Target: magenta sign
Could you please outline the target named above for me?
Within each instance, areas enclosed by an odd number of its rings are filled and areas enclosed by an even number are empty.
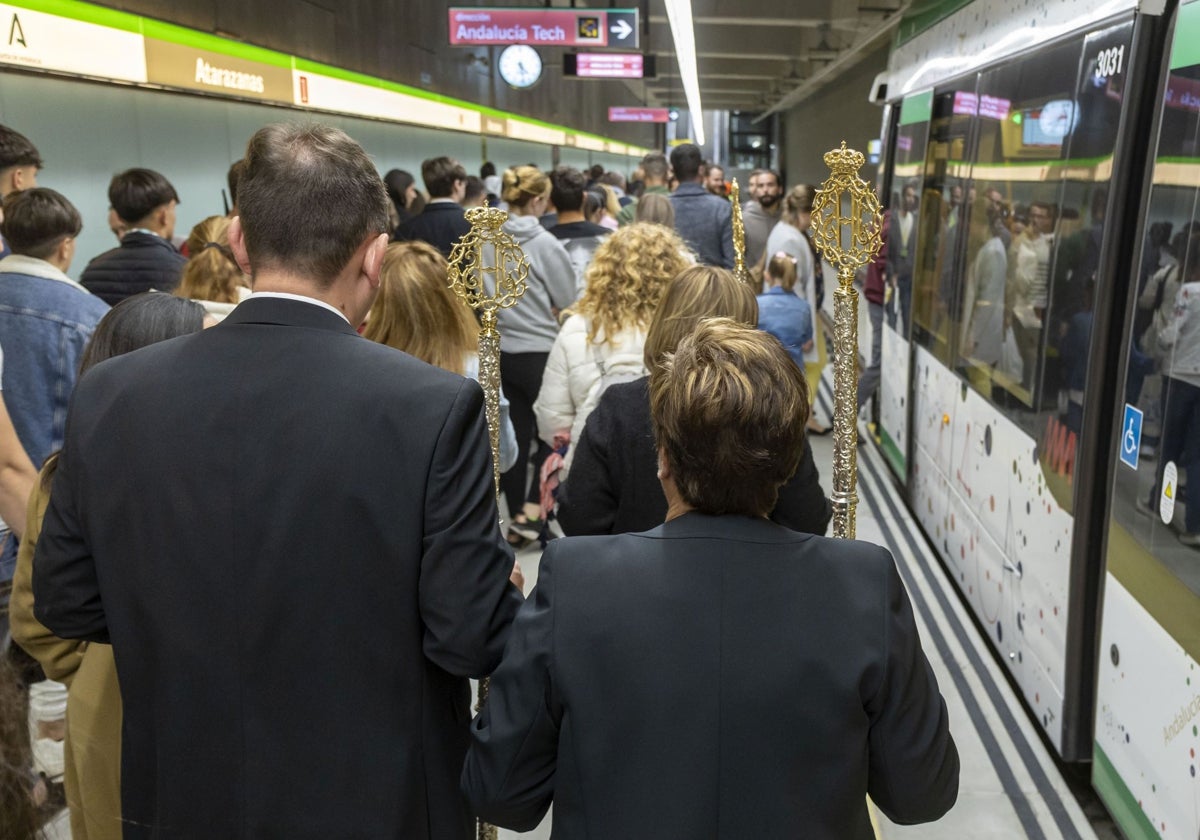
[[[522,44],[537,46],[580,47],[614,47],[637,48],[639,39],[639,14],[637,9],[593,9],[453,7],[449,10],[449,44],[456,46],[505,45]]]
[[[576,57],[576,75],[582,78],[618,78],[641,79],[644,74],[644,59],[642,54],[605,53],[579,53]]]
[[[665,123],[669,122],[669,109],[663,108],[609,107],[609,122],[618,122]]]

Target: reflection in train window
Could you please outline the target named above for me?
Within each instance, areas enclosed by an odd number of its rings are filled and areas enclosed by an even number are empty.
[[[1063,508],[1071,510],[1074,455],[1081,430],[1095,285],[1099,272],[1108,190],[1125,82],[1124,70],[1101,59],[1131,42],[1132,24],[1127,23],[1042,50],[937,91],[926,159],[926,181],[914,305],[915,338],[1042,444],[1040,451],[1048,475],[1058,475],[1051,487]]]
[[[1194,501],[1200,492],[1200,64],[1173,66],[1165,89],[1149,208],[1139,235],[1143,239],[1130,336],[1124,415],[1141,412],[1140,441],[1122,427],[1122,435],[1132,439],[1117,469],[1113,491],[1113,518],[1109,534],[1108,568],[1176,638],[1195,640],[1196,601],[1185,599],[1187,591],[1200,596],[1200,501]]]
[[[926,154],[926,140],[929,127],[928,123],[929,93],[905,100],[897,133],[892,194],[890,204],[890,229],[888,233],[888,270],[892,291],[885,307],[888,323],[905,337],[909,336],[912,311],[912,293],[916,248],[919,234],[920,200],[923,189],[923,170]]]

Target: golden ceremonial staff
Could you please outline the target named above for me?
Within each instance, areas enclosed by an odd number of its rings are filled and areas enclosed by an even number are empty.
[[[733,273],[737,279],[748,284],[756,294],[760,293],[762,282],[755,283],[745,261],[745,232],[740,201],[740,189],[736,177],[732,183],[731,192],[733,240],[735,255],[735,262]]]
[[[834,491],[831,497],[834,511],[834,537],[854,539],[856,531],[857,413],[858,291],[852,287],[856,270],[870,262],[881,248],[882,219],[878,200],[870,186],[857,175],[866,160],[860,152],[848,149],[844,141],[839,149],[828,152],[823,158],[832,173],[815,195],[812,213],[813,240],[819,252],[838,271],[838,287],[834,293],[835,403],[834,428]]]
[[[449,286],[462,302],[479,314],[481,326],[479,337],[479,381],[485,396],[485,409],[492,458],[495,493],[499,499],[500,381],[500,335],[497,326],[498,311],[515,305],[525,292],[530,265],[521,247],[502,227],[509,216],[504,210],[488,207],[485,201],[484,206],[467,211],[465,217],[472,229],[457,242],[451,251],[448,276]],[[496,840],[497,828],[480,820],[478,827],[478,840]],[[476,711],[481,709],[487,697],[488,679],[482,678],[479,683]]]

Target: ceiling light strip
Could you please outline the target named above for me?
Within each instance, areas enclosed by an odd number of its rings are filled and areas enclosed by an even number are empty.
[[[664,0],[674,41],[676,58],[679,69],[697,144],[703,146],[706,140],[704,132],[698,73],[691,0]]]

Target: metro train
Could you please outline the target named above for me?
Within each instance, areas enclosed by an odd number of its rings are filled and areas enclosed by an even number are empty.
[[[1075,0],[975,0],[934,23],[903,29],[873,96],[884,105],[881,189],[891,213],[888,248],[895,286],[885,316],[877,439],[896,482],[1050,743],[1066,762],[1091,762],[1092,784],[1128,838],[1200,837],[1200,670],[1200,500],[1200,345],[1164,332],[1183,296],[1200,293],[1200,249],[1187,245],[1200,224],[1200,3]]]

